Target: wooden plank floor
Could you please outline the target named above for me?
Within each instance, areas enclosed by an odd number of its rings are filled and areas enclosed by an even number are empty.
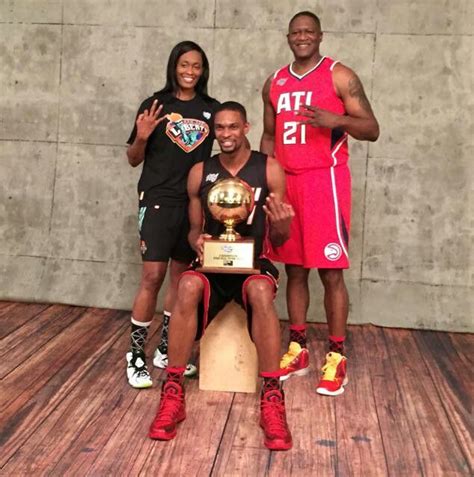
[[[324,355],[327,333],[324,325],[311,325],[309,332],[312,371],[307,377],[289,379],[285,385],[288,420],[293,433],[294,447],[290,452],[270,452],[263,447],[261,430],[258,426],[258,399],[257,395],[198,391],[197,379],[186,380],[188,418],[180,425],[177,439],[167,443],[151,441],[145,435],[156,408],[163,371],[152,369],[155,384],[152,389],[139,391],[129,387],[125,378],[125,354],[129,339],[129,312],[54,305],[25,304],[0,302],[0,476],[162,476],[425,476],[470,476],[473,470],[472,412],[474,335],[381,328],[368,325],[350,327],[347,349],[350,382],[343,396],[332,398],[319,396],[314,391],[318,368]],[[160,322],[156,319],[150,332],[149,355],[158,342]]]

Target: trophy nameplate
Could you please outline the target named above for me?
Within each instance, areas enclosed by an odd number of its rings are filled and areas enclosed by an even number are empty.
[[[250,186],[238,178],[232,178],[219,181],[210,189],[207,199],[208,208],[214,219],[224,224],[227,230],[219,236],[204,240],[204,245],[202,266],[196,270],[207,273],[234,273],[257,274],[261,271],[254,266],[254,239],[250,237],[242,237],[234,230],[234,226],[247,219],[254,206],[254,195]]]
[[[251,238],[244,238],[231,242],[220,239],[207,239],[204,243],[203,263],[199,270],[211,273],[246,273],[251,274],[260,273],[260,271],[254,267],[254,240]]]

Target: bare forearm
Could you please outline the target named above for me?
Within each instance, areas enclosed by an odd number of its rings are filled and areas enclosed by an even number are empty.
[[[129,164],[133,167],[137,166],[143,162],[145,155],[145,150],[147,142],[146,140],[141,139],[137,137],[132,144],[128,147],[127,152],[127,156]]]
[[[376,120],[372,118],[359,118],[348,116],[340,116],[339,127],[345,131],[354,138],[358,140],[375,141],[378,139],[379,133],[379,126]]]
[[[201,227],[192,227],[189,232],[188,235],[188,241],[190,245],[193,250],[198,251],[198,240],[202,232]]]
[[[263,132],[260,144],[260,151],[265,154],[272,156],[274,155],[274,136],[264,133]]]

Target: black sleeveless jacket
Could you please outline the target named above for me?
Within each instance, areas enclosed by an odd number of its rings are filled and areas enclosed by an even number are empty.
[[[266,174],[267,156],[259,152],[251,151],[250,157],[246,164],[240,170],[235,177],[237,177],[248,183],[252,188],[254,192],[255,204],[254,209],[249,216],[246,222],[240,223],[234,229],[244,237],[253,237],[255,240],[255,257],[260,257],[263,251],[263,247],[265,236],[267,232],[266,221],[266,215],[262,207],[269,192],[267,182]],[[225,167],[223,167],[219,159],[219,155],[214,156],[205,160],[203,164],[203,174],[200,186],[199,193],[204,213],[204,232],[216,237],[225,231],[225,226],[219,222],[213,219],[207,206],[207,195],[212,186],[219,180],[233,177]]]

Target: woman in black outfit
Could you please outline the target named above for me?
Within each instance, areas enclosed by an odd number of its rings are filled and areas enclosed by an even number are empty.
[[[138,111],[135,125],[128,141],[127,157],[131,166],[135,167],[143,163],[142,173],[138,184],[140,247],[143,263],[141,282],[134,301],[132,315],[131,346],[127,356],[127,377],[130,385],[136,388],[145,388],[153,385],[147,369],[144,350],[148,328],[155,312],[157,296],[169,266],[170,280],[164,303],[164,315],[162,339],[154,355],[154,365],[164,369],[167,364],[167,331],[171,308],[174,301],[178,277],[188,266],[195,255],[187,240],[189,226],[187,210],[188,201],[186,187],[187,175],[192,166],[210,155],[214,138],[212,130],[213,113],[219,103],[207,94],[207,85],[209,77],[209,62],[202,48],[194,42],[184,41],[173,47],[168,61],[166,84],[164,88],[143,101]],[[195,374],[195,365],[188,365],[187,375]]]

